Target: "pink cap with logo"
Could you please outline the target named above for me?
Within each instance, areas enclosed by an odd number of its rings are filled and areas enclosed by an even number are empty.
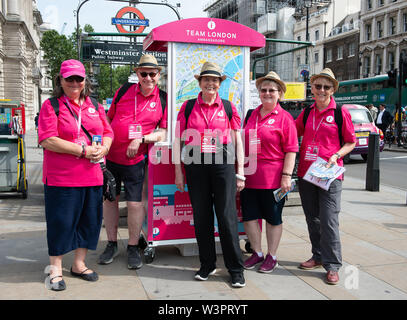
[[[85,68],[81,62],[77,60],[72,59],[64,61],[61,65],[60,72],[60,73],[63,78],[67,78],[74,75],[79,76],[85,78],[86,76],[86,72]]]

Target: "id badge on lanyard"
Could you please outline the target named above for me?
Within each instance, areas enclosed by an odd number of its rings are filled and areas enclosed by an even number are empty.
[[[134,122],[130,124],[129,123],[128,132],[128,138],[129,140],[138,139],[142,139],[143,135],[142,126],[137,120],[137,91],[135,94],[135,107]],[[145,108],[148,105],[146,104],[140,112],[142,112]]]
[[[210,124],[217,113],[218,111],[218,107],[214,112],[210,121],[209,122],[207,118],[201,107],[201,112],[206,122],[208,129],[209,130],[201,134],[201,153],[216,153],[217,149],[217,138],[216,134],[209,129],[209,124]]]
[[[323,120],[323,116],[322,118],[316,129],[315,128],[315,118],[316,110],[314,109],[313,119],[313,123],[314,137],[311,143],[309,143],[306,147],[304,160],[308,161],[312,161],[312,162],[316,161],[318,156],[320,147],[319,143],[315,142],[315,137],[317,134],[317,132]]]

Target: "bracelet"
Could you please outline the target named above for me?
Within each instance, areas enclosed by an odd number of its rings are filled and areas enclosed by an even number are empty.
[[[341,157],[339,153],[337,151],[334,155],[338,156],[337,157],[337,159],[340,159]]]
[[[236,178],[242,181],[245,181],[246,179],[246,177],[238,174],[236,174]]]
[[[292,175],[293,174],[283,172],[282,174],[283,176],[287,176],[291,177]]]
[[[81,154],[79,158],[82,158],[86,156],[86,152],[85,145],[83,142],[81,145],[82,146],[82,150]]]

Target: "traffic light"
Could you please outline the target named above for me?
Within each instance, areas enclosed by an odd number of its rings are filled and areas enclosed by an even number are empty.
[[[393,69],[393,70],[388,71],[388,73],[387,73],[389,78],[388,81],[388,87],[392,87],[396,88],[397,86],[397,71]]]

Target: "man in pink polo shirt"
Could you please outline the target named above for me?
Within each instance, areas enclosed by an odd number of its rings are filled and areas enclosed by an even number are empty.
[[[309,235],[312,247],[312,257],[299,265],[300,269],[311,270],[323,266],[327,272],[325,281],[329,284],[338,284],[339,280],[338,271],[342,265],[341,246],[339,232],[339,218],[342,183],[342,176],[331,183],[330,188],[326,191],[302,179],[310,166],[319,157],[331,164],[343,166],[343,157],[354,149],[356,140],[350,113],[344,108],[339,109],[333,97],[339,86],[339,84],[330,68],[325,68],[322,72],[311,77],[311,90],[316,102],[311,106],[304,127],[304,119],[305,109],[296,120],[298,136],[303,136],[300,151],[300,160],[297,174],[299,178],[299,192],[308,227]],[[342,126],[340,133],[335,118],[335,112],[339,115],[337,110],[341,111]]]
[[[285,197],[277,203],[272,192],[281,187],[283,194],[291,189],[291,178],[295,163],[296,152],[298,151],[298,141],[296,128],[292,116],[280,106],[279,100],[283,98],[286,91],[286,85],[275,72],[271,71],[267,75],[256,80],[256,84],[262,104],[247,115],[244,127],[245,145],[245,154],[249,161],[245,169],[246,188],[240,193],[244,227],[254,253],[243,264],[246,269],[253,269],[259,263],[261,263],[257,271],[264,273],[271,273],[277,267],[277,252],[283,229],[282,220],[282,212],[285,201]],[[261,244],[261,231],[257,220],[264,219],[266,223],[267,255],[264,257]],[[257,163],[256,172],[251,172],[252,163]]]
[[[161,68],[153,55],[143,55],[135,70],[139,80],[139,84],[123,85],[128,87],[125,93],[120,89],[116,92],[112,105],[107,114],[107,118],[111,125],[115,135],[106,163],[107,167],[115,177],[117,185],[117,195],[120,195],[122,181],[124,185],[125,197],[127,202],[129,239],[127,249],[129,269],[137,269],[143,266],[139,250],[138,243],[145,214],[142,196],[146,159],[148,148],[147,144],[165,140],[167,124],[167,108],[163,108],[160,98],[160,91],[157,85],[160,78]],[[118,253],[117,240],[117,233],[119,214],[118,202],[120,197],[117,197],[115,202],[105,201],[104,206],[104,218],[108,241],[105,251],[99,256],[98,264],[110,264]],[[118,101],[118,95],[122,95]]]

